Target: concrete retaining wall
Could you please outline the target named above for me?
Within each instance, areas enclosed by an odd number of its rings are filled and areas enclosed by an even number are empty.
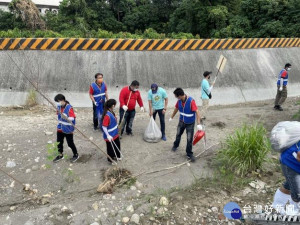
[[[181,51],[46,51],[27,51],[11,50],[0,51],[1,68],[0,73],[0,106],[6,106],[20,104],[24,104],[28,90],[32,87],[22,74],[18,67],[33,81],[37,83],[40,89],[47,93],[52,98],[57,93],[63,93],[75,107],[81,107],[92,106],[88,96],[89,84],[93,82],[95,72],[103,72],[104,79],[108,86],[109,97],[118,99],[119,90],[125,85],[129,85],[134,78],[139,81],[144,102],[148,101],[146,91],[150,89],[150,84],[154,82],[167,89],[169,95],[170,105],[174,105],[176,101],[172,93],[176,87],[182,87],[185,91],[196,99],[197,104],[201,105],[200,94],[200,84],[204,70],[210,70],[216,73],[216,65],[221,54],[228,58],[225,69],[218,79],[212,93],[213,97],[211,104],[230,104],[251,101],[274,99],[276,92],[276,82],[278,73],[283,67],[285,63],[290,62],[292,66],[288,88],[288,96],[300,96],[300,70],[299,66],[300,58],[300,48],[269,48],[237,50]],[[18,66],[16,66],[13,62],[14,60]]]

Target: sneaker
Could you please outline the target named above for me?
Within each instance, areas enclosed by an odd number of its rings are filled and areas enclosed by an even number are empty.
[[[120,135],[119,137],[120,141],[122,139],[122,135]]]
[[[162,140],[166,141],[166,139],[167,141],[166,136],[162,136]]]
[[[280,105],[277,110],[282,111],[283,111],[283,109]]]
[[[69,160],[73,163],[75,162],[79,159],[79,155],[75,155]]]
[[[177,147],[173,146],[172,149],[173,152],[177,151]]]
[[[52,161],[55,163],[65,158],[64,157],[61,153],[61,155],[59,155]]]
[[[120,157],[116,159],[118,160],[116,161],[121,161],[122,159],[122,157]]]
[[[193,156],[187,156],[188,160],[192,161],[190,162],[195,162],[196,158],[192,155]]]

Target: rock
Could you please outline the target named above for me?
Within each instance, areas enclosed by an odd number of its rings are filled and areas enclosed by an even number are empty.
[[[127,207],[126,210],[128,212],[132,212],[130,213],[134,212],[134,208],[133,205],[131,205]]]
[[[10,185],[11,188],[13,188],[15,183],[15,181],[12,181],[12,183]]]
[[[30,184],[25,184],[24,186],[24,190],[27,191],[31,190],[30,189]]]
[[[135,191],[136,190],[138,189],[134,186],[131,186],[130,189],[131,190]]]
[[[117,198],[114,196],[112,196],[111,199],[114,200]]]
[[[260,190],[264,188],[265,188],[266,185],[267,184],[262,181],[258,180],[254,181],[253,181],[249,183],[250,186],[256,189],[260,189]]]
[[[127,223],[130,221],[130,218],[126,217],[123,217],[122,220],[122,222],[126,224]]]
[[[54,143],[50,140],[46,143],[50,144]]]
[[[38,166],[34,165],[33,167],[32,165],[32,171],[37,171],[39,169]]]
[[[8,161],[6,165],[7,168],[12,168],[16,166],[16,163],[13,161]]]
[[[45,134],[48,136],[53,135],[53,132],[46,131]]]
[[[26,173],[30,173],[31,171],[31,169],[26,169]]]
[[[149,220],[151,221],[155,221],[155,218],[154,217],[150,217]]]
[[[99,208],[98,203],[96,202],[92,204],[92,206],[94,210],[98,210]]]
[[[10,209],[12,211],[14,211],[16,208],[16,206],[11,206]]]
[[[135,185],[137,189],[141,190],[143,188],[143,184],[137,181],[136,181]]]
[[[208,209],[207,212],[210,213],[213,211],[210,209]]]
[[[163,215],[165,211],[163,207],[160,207],[157,211],[158,216],[159,215]]]
[[[69,209],[65,206],[62,206],[64,207],[60,210],[63,212],[67,211]]]
[[[91,137],[88,139],[92,141],[93,139],[93,137]]]
[[[99,223],[97,222],[95,222],[91,224],[89,225],[99,225]]]
[[[35,158],[35,162],[37,162],[38,164],[40,157],[36,157],[38,158]]]
[[[169,205],[169,202],[167,198],[163,196],[163,197],[160,198],[159,203],[161,205],[165,206]]]
[[[176,196],[176,198],[178,201],[182,201],[183,200],[183,196],[179,195],[180,196]]]
[[[244,195],[242,196],[247,196],[248,194],[252,192],[252,190],[248,187],[244,189],[242,194]]]
[[[140,216],[137,214],[133,214],[130,220],[132,223],[139,224]]]
[[[216,207],[212,207],[211,210],[215,213],[219,212],[218,211],[218,208]]]

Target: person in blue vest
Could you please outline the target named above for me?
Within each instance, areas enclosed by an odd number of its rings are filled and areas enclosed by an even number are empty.
[[[175,106],[175,108],[171,117],[168,121],[172,121],[174,117],[179,110],[180,114],[179,121],[177,128],[176,140],[173,144],[172,151],[176,151],[179,146],[182,134],[183,134],[184,130],[186,130],[187,136],[187,141],[186,150],[187,158],[193,162],[195,161],[195,157],[194,157],[192,149],[192,145],[194,133],[194,129],[196,118],[197,120],[197,128],[198,130],[202,130],[202,126],[200,124],[201,116],[200,118],[200,113],[194,99],[191,97],[186,95],[183,90],[182,88],[177,88],[173,93],[178,100]]]
[[[103,118],[102,117],[103,122],[102,123],[103,133],[103,137],[106,142],[107,149],[107,153],[112,159],[117,160],[121,160],[121,154],[120,152],[121,148],[120,143],[120,139],[118,133],[118,126],[117,119],[114,112],[114,108],[115,108],[117,103],[115,99],[110,99],[105,103],[104,107]],[[112,162],[110,158],[107,158],[108,162]]]
[[[274,109],[279,111],[283,111],[282,107],[280,106],[283,104],[287,97],[287,93],[288,75],[288,71],[290,71],[292,65],[289,63],[287,63],[284,68],[284,69],[281,70],[278,76],[277,85],[277,94],[275,100],[275,104]]]
[[[281,188],[277,190],[274,196],[274,200],[272,206],[275,209],[279,209],[281,214],[294,215],[300,215],[300,210],[299,206],[300,200],[300,141],[298,142],[282,152],[280,156],[280,161],[283,174],[286,180]],[[286,210],[283,210],[288,201],[294,207],[290,207],[293,209],[291,213]]]
[[[57,134],[58,150],[59,154],[53,161],[53,162],[57,162],[64,158],[63,152],[63,148],[64,138],[66,138],[68,146],[72,149],[73,155],[73,157],[69,160],[72,162],[76,162],[79,157],[76,146],[75,146],[73,138],[73,135],[76,118],[73,108],[67,100],[66,100],[64,95],[60,94],[59,94],[55,96],[54,100],[57,104],[57,113],[58,117]]]
[[[107,87],[103,80],[103,75],[102,73],[98,73],[96,74],[95,75],[95,82],[90,85],[89,96],[90,94],[90,99],[92,100],[93,104],[93,117],[94,129],[97,130],[99,124],[99,128],[102,129],[101,126],[101,118],[103,113],[105,100],[108,99],[107,88]]]

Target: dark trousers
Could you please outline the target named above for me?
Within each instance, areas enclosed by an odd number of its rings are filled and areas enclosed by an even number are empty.
[[[74,143],[73,137],[73,133],[68,134],[61,132],[57,132],[57,142],[59,142],[58,147],[58,152],[61,154],[63,154],[63,147],[64,139],[66,136],[67,143],[70,148],[71,148],[74,156],[77,156],[78,154],[76,147]]]
[[[93,102],[93,120],[94,128],[97,129],[98,127],[98,122],[97,113],[97,109],[95,108],[97,108]]]
[[[158,109],[160,110],[155,110],[153,114],[153,115],[154,121],[158,112],[158,114],[160,119],[160,123],[161,127],[162,136],[165,136],[165,115],[163,113],[163,109]]]
[[[186,153],[188,157],[191,157],[193,154],[192,149],[192,145],[194,133],[194,128],[195,122],[191,124],[186,124],[182,121],[180,121],[177,127],[177,130],[176,139],[173,145],[176,149],[179,145],[181,140],[182,133],[183,135],[184,130],[186,130],[187,138]]]
[[[121,154],[120,153],[121,150],[120,145],[120,141],[119,137],[114,140],[114,142],[114,143],[108,141],[106,141],[107,150],[107,154],[113,159],[118,158],[120,158]],[[110,162],[112,161],[108,158],[106,159]],[[117,146],[117,147],[113,144],[115,143]]]
[[[123,133],[126,126],[126,133],[128,134],[132,133],[132,128],[133,122],[135,115],[135,110],[127,111],[129,110],[127,110],[124,117],[125,123],[123,127],[121,129],[121,136]],[[124,111],[121,107],[119,112],[120,116],[120,120],[119,124],[121,124],[124,113]]]
[[[277,94],[275,100],[275,106],[278,105],[282,105],[285,101],[287,98],[287,86],[283,86],[283,90],[281,91],[279,91],[280,86],[278,86],[277,89]]]

